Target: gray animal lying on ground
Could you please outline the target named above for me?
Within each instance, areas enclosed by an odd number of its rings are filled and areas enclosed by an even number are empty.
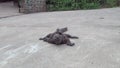
[[[53,33],[48,34],[48,35],[43,38],[38,39],[41,40],[42,40],[46,42],[58,45],[65,44],[70,45],[68,46],[73,46],[74,44],[73,42],[72,44],[69,38],[78,39],[78,37],[69,35],[70,34],[66,34],[63,32],[66,32],[68,30],[66,26],[65,28],[58,29]]]

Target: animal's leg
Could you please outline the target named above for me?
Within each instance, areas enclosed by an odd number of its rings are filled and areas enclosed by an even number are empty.
[[[42,38],[38,39],[41,40],[46,41],[47,39],[47,37]]]
[[[40,40],[44,40],[48,38],[52,38],[53,34],[49,33],[51,34],[49,34],[43,38],[38,39]]]
[[[54,40],[50,38],[46,38],[43,40],[49,43],[53,43]]]
[[[78,39],[78,37],[76,36],[72,36],[68,34],[64,34],[69,38]]]
[[[54,43],[54,40],[50,38],[44,37],[45,38],[41,38],[38,40],[42,40],[49,43]]]
[[[72,42],[68,39],[67,38],[67,43],[66,44],[70,46],[76,45],[74,43],[70,43]]]

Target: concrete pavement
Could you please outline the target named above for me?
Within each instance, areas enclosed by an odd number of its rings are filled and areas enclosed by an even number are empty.
[[[0,68],[120,68],[120,8],[111,8],[107,9],[89,10],[68,11],[58,12],[37,13],[13,17],[8,18],[0,19]],[[72,39],[71,41],[75,43],[76,45],[72,47],[65,45],[58,46],[46,43],[46,42],[41,41],[37,40],[41,37],[43,37],[49,33],[54,31],[56,28],[60,28],[61,27],[68,27],[69,29],[68,33],[79,37],[79,39]]]

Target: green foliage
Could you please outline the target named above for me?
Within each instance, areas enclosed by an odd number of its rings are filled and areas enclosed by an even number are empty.
[[[47,7],[49,11],[63,10],[70,10],[83,9],[96,9],[101,7],[105,5],[105,6],[109,7],[113,7],[116,6],[117,2],[117,0],[48,0],[47,3]]]
[[[106,3],[108,7],[112,7],[116,6],[117,0],[106,0]]]
[[[75,0],[51,0],[51,1],[48,7],[50,11],[51,10],[65,10],[76,9],[76,7],[79,7],[78,2],[77,4]]]
[[[96,9],[100,7],[99,0],[81,0],[81,9]]]
[[[100,7],[101,6],[97,3],[87,3],[81,7],[83,8],[81,9],[96,9]]]

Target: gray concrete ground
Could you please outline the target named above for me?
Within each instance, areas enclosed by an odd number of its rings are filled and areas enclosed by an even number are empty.
[[[0,18],[8,17],[20,15],[23,13],[19,13],[19,9],[13,5],[13,2],[6,2],[4,3],[0,3]]]
[[[120,8],[111,8],[107,9],[89,10],[72,11],[56,12],[38,13],[25,15],[8,18],[6,18],[0,19],[0,68],[120,68]],[[43,37],[47,34],[52,32],[59,27],[68,27],[69,29],[68,33],[79,37],[79,39],[72,39],[71,41],[76,43],[76,45],[72,47],[65,45],[58,46],[46,43],[46,42],[41,41],[37,40],[41,37]]]

